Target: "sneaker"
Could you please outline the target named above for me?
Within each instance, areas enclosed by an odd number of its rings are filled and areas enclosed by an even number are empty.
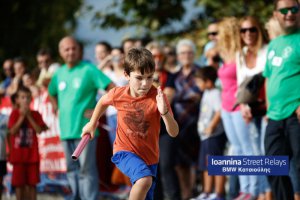
[[[223,197],[218,196],[216,193],[212,193],[208,196],[207,200],[225,200],[225,198]]]
[[[233,200],[244,200],[244,198],[249,194],[245,193],[241,193],[243,192],[239,193],[238,197],[237,197]]]
[[[257,198],[256,197],[251,195],[252,194],[244,193],[240,193],[239,196],[234,199],[235,200],[256,200]]]
[[[257,200],[257,197],[250,195],[252,194],[247,194],[244,198],[243,200]]]
[[[210,194],[205,193],[202,193],[196,197],[189,199],[192,200],[209,200],[207,199],[209,195]]]

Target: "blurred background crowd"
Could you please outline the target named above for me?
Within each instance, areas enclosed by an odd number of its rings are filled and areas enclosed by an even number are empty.
[[[41,176],[47,176],[45,184],[54,184],[50,180],[60,179],[55,184],[65,184],[61,192],[65,199],[70,198],[71,192],[65,177],[56,174],[65,174],[67,166],[59,139],[60,134],[56,109],[49,100],[48,87],[52,77],[67,61],[58,48],[59,40],[68,34],[73,35],[78,45],[78,61],[88,62],[102,72],[117,86],[122,86],[127,84],[123,71],[124,58],[129,49],[136,47],[145,47],[152,53],[156,66],[153,79],[156,86],[160,85],[171,102],[174,114],[180,128],[180,135],[174,139],[168,136],[162,126],[160,137],[160,160],[155,199],[185,200],[190,199],[250,199],[267,200],[274,199],[271,188],[265,176],[234,176],[212,177],[208,175],[201,151],[211,151],[218,155],[265,155],[264,142],[266,123],[266,103],[264,87],[260,88],[254,104],[250,105],[242,98],[237,98],[236,94],[247,78],[263,73],[267,57],[268,42],[284,33],[277,19],[272,16],[273,5],[271,1],[262,0],[248,2],[242,1],[197,1],[201,14],[180,30],[165,28],[169,21],[180,19],[185,11],[184,1],[156,1],[152,4],[145,1],[125,1],[120,6],[117,1],[109,8],[117,8],[121,14],[136,13],[128,21],[120,15],[102,11],[95,14],[93,21],[104,28],[111,26],[118,28],[125,27],[125,23],[135,25],[137,20],[149,29],[139,30],[139,35],[134,34],[130,37],[119,38],[120,43],[109,41],[110,34],[98,38],[98,42],[93,47],[93,53],[87,56],[85,49],[86,42],[73,34],[75,13],[83,2],[78,0],[73,2],[59,1],[51,2],[52,10],[45,10],[43,4],[38,8],[33,5],[23,5],[24,2],[1,2],[1,11],[4,7],[8,10],[2,13],[1,19],[7,22],[4,30],[12,29],[3,35],[0,45],[1,77],[1,127],[8,119],[12,110],[18,107],[16,93],[21,86],[30,89],[32,99],[30,107],[41,114],[49,129],[38,136],[40,153]],[[116,127],[116,111],[110,107],[99,123],[100,135],[97,141],[97,153],[92,155],[97,159],[100,184],[99,188],[102,198],[126,199],[131,187],[129,180],[110,163]],[[208,86],[200,86],[208,81],[223,93],[216,99],[205,99],[216,103],[213,114],[217,113],[222,120],[224,136],[215,138],[215,147],[204,147],[206,138],[199,132],[203,131],[209,135],[215,131],[207,129],[200,131],[201,122],[200,117],[203,110],[201,103]],[[300,187],[294,160],[290,165],[290,175],[292,182],[295,200],[300,200]],[[55,150],[60,159],[55,163],[51,163],[52,155],[48,155],[47,159],[43,157],[44,150],[49,138],[55,138]],[[217,77],[208,73],[207,77],[197,73],[199,69],[210,67]],[[7,180],[3,192],[14,195],[8,184],[9,179],[7,175],[1,179],[1,183]],[[34,17],[38,22],[29,29],[31,21],[26,21],[27,11],[29,16]],[[5,13],[15,11],[21,8],[26,8],[23,12],[19,11],[9,20]],[[56,25],[48,18],[42,19],[43,14],[58,18]],[[92,7],[85,6],[84,12],[94,11]],[[104,88],[98,91],[97,99],[105,92]],[[7,164],[8,174],[13,169],[8,160]],[[0,156],[1,160],[6,160],[6,155]],[[19,27],[15,27],[14,21],[18,21]],[[69,9],[62,9],[65,3]],[[40,189],[41,192],[50,192],[45,189]],[[53,29],[62,29],[59,33]],[[0,148],[5,147],[3,142]],[[156,17],[151,18],[150,14]]]

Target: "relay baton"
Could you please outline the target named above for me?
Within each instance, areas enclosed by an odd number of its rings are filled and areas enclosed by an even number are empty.
[[[72,155],[72,159],[75,161],[76,161],[85,147],[89,141],[91,137],[91,135],[89,134],[85,134],[82,138],[75,150]]]

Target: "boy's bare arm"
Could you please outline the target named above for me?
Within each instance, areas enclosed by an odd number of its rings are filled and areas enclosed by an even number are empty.
[[[166,87],[163,92],[165,93],[167,98],[170,103],[173,101],[175,94],[176,90],[175,89],[170,87]]]
[[[14,134],[18,132],[25,118],[25,115],[24,114],[20,114],[20,115],[17,121],[9,130],[9,134]]]
[[[27,118],[29,122],[32,126],[36,132],[37,133],[39,134],[40,133],[43,131],[47,130],[49,128],[45,125],[46,126],[40,126],[35,120],[32,116],[31,112],[29,112],[26,114],[26,118]]]
[[[92,139],[94,137],[94,133],[97,126],[97,123],[99,119],[104,113],[108,107],[108,106],[102,104],[103,99],[105,98],[106,94],[105,95],[101,97],[101,98],[98,102],[94,110],[91,118],[89,122],[83,127],[82,132],[82,136],[85,134],[89,133],[91,136]]]
[[[215,113],[209,125],[206,130],[205,129],[206,134],[210,135],[215,129],[220,122],[221,120],[221,113],[222,112],[219,111],[215,112]]]
[[[166,127],[166,129],[168,133],[171,137],[175,137],[178,135],[179,129],[178,125],[176,121],[171,113],[168,109],[167,102],[165,101],[168,101],[164,95],[160,87],[157,88],[158,93],[156,97],[157,102],[157,106]]]
[[[168,133],[171,137],[176,137],[178,135],[179,129],[178,125],[176,121],[172,115],[168,110],[167,113],[164,115],[162,115],[162,118],[166,127],[166,129]]]

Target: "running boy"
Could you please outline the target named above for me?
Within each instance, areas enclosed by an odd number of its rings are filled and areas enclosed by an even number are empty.
[[[204,91],[203,96],[201,101],[200,114],[198,122],[198,131],[201,141],[201,148],[199,154],[200,166],[200,170],[203,171],[203,192],[195,199],[198,200],[204,199],[225,200],[225,176],[212,176],[208,175],[207,164],[207,160],[209,155],[223,155],[227,139],[224,131],[221,119],[221,94],[219,90],[215,87],[215,82],[217,78],[217,73],[214,67],[208,66],[209,67],[200,68],[196,71],[195,76],[196,83],[200,90]]]
[[[23,87],[18,89],[16,96],[16,102],[17,108],[13,110],[9,118],[8,126],[9,130],[9,139],[10,143],[9,148],[10,148],[9,161],[13,165],[12,178],[12,184],[15,188],[16,194],[16,200],[22,200],[26,199],[35,200],[36,198],[36,185],[39,181],[39,160],[38,143],[36,134],[48,129],[42,118],[40,114],[36,111],[30,110],[31,94],[30,89]]]
[[[124,70],[125,77],[128,81],[128,85],[123,87],[117,87],[112,89],[98,101],[90,122],[85,125],[82,134],[91,134],[92,138],[99,118],[105,111],[110,104],[117,109],[117,122],[116,139],[114,143],[114,153],[112,161],[123,173],[129,177],[133,185],[130,193],[129,200],[149,200],[153,199],[153,193],[155,185],[155,179],[157,170],[157,166],[159,158],[159,142],[160,118],[162,117],[169,135],[173,137],[177,136],[179,130],[178,125],[173,117],[171,109],[160,87],[156,88],[152,85],[153,81],[153,76],[155,69],[155,65],[152,54],[147,50],[143,48],[132,48],[125,57]]]

